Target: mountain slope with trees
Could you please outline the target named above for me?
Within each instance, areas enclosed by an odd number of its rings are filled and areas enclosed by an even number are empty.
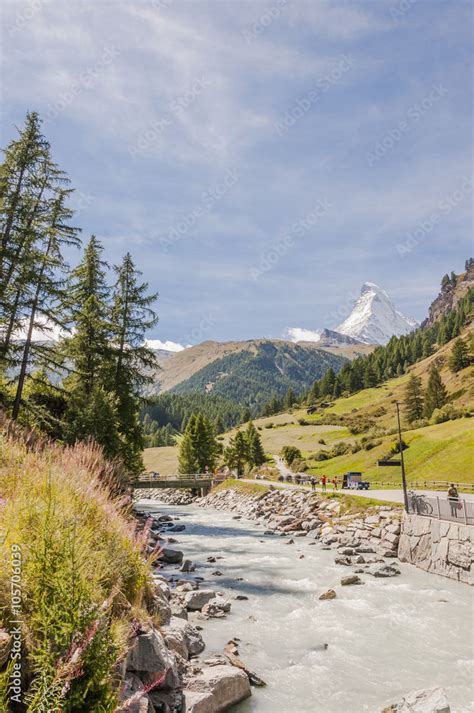
[[[274,395],[282,397],[291,389],[297,394],[304,392],[315,379],[320,378],[330,367],[337,373],[347,361],[345,358],[311,347],[282,341],[258,341],[243,349],[215,361],[200,370],[187,380],[174,387],[172,391],[179,394],[192,392],[211,393],[248,407],[255,413]]]

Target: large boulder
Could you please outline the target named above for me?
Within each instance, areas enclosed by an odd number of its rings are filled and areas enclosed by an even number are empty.
[[[160,554],[159,559],[161,562],[169,564],[178,564],[182,562],[183,558],[183,552],[178,550],[174,550],[169,548],[163,548]]]
[[[353,575],[349,575],[341,578],[341,585],[343,586],[358,585],[363,584],[363,583],[359,576],[355,574]]]
[[[168,687],[173,688],[179,684],[179,679],[176,662],[161,633],[154,628],[141,629],[136,636],[128,653],[126,661],[126,670],[136,674],[146,684],[151,683],[157,679],[160,674],[167,670],[169,671],[164,682],[160,685],[164,688]]]
[[[451,713],[451,709],[447,699],[445,690],[439,686],[431,689],[424,689],[411,692],[404,696],[399,700],[388,705],[382,709],[380,713]]]
[[[241,669],[228,665],[217,665],[203,669],[201,674],[191,680],[185,690],[186,713],[221,713],[251,695],[249,679],[246,673]]]
[[[204,650],[205,646],[203,639],[198,629],[185,619],[177,617],[172,617],[168,626],[162,628],[163,635],[168,646],[179,653],[183,658],[187,659],[191,656],[199,655]]]
[[[189,611],[200,611],[204,605],[216,597],[216,592],[212,590],[196,590],[194,591],[186,592],[184,595],[184,603],[186,607]]]

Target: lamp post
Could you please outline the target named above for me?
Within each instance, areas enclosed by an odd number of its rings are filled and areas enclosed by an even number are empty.
[[[400,457],[401,467],[402,481],[403,491],[405,510],[408,514],[408,500],[406,479],[404,462],[403,447],[403,443],[401,429],[399,402],[396,402],[398,428],[399,442]]]

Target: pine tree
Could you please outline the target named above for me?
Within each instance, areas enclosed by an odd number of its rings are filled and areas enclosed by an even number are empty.
[[[113,389],[117,399],[117,407],[118,427],[124,447],[122,457],[129,470],[139,472],[142,468],[143,433],[139,420],[139,415],[142,387],[153,380],[152,369],[157,367],[155,354],[145,346],[145,332],[157,324],[157,318],[150,306],[157,298],[156,294],[148,294],[148,284],[138,282],[141,274],[135,267],[131,256],[128,252],[123,259],[122,264],[114,268],[117,276],[113,297],[113,305],[110,329],[114,370]]]
[[[179,455],[179,473],[183,474],[198,473],[204,473],[206,470],[211,471],[215,468],[220,451],[220,446],[216,440],[214,431],[212,425],[208,419],[201,414],[190,416],[185,432],[181,441]]]
[[[322,396],[330,396],[333,394],[335,381],[336,376],[333,368],[331,367],[326,372],[322,378],[320,382],[320,392]]]
[[[5,151],[5,159],[0,169],[0,292],[2,296],[7,288],[6,273],[21,240],[20,232],[35,194],[35,184],[43,162],[49,160],[49,145],[40,131],[41,123],[37,113],[33,112],[27,114],[23,131],[19,132],[19,138],[10,142]]]
[[[449,366],[452,372],[457,372],[469,366],[470,362],[469,352],[468,348],[466,344],[462,339],[458,338],[454,343],[449,360]]]
[[[67,208],[65,202],[71,191],[60,189],[51,206],[51,213],[44,237],[44,244],[36,249],[36,258],[35,262],[36,270],[35,277],[31,282],[31,297],[28,304],[27,327],[27,333],[23,348],[17,387],[12,412],[12,418],[16,419],[19,414],[25,380],[27,373],[32,345],[33,330],[37,327],[43,327],[48,324],[63,326],[62,320],[58,317],[62,312],[66,299],[67,291],[65,287],[65,281],[62,276],[67,268],[62,252],[65,246],[78,245],[77,230],[66,223],[72,217],[72,211]],[[46,353],[43,348],[43,360]]]
[[[292,388],[289,388],[286,393],[285,397],[284,398],[283,405],[285,409],[289,409],[293,407],[297,401],[297,398]]]
[[[424,412],[426,417],[430,418],[434,410],[442,408],[446,403],[448,399],[448,396],[446,388],[443,382],[439,371],[436,366],[432,366],[430,372],[424,400]]]
[[[370,388],[376,386],[377,380],[375,372],[373,368],[370,363],[369,363],[365,369],[364,374],[364,388]]]
[[[123,452],[124,445],[119,433],[118,409],[117,398],[113,390],[114,362],[111,341],[111,325],[108,298],[109,289],[106,280],[106,263],[101,259],[102,247],[93,235],[85,249],[83,259],[72,273],[70,287],[70,304],[73,329],[72,336],[65,340],[64,353],[67,359],[72,362],[72,373],[64,380],[69,396],[69,402],[65,417],[65,435],[67,442],[72,443],[92,437],[101,445],[107,457],[116,457]]]
[[[70,304],[72,312],[71,321],[75,328],[72,335],[65,344],[66,355],[73,361],[74,371],[70,386],[84,391],[86,395],[91,392],[95,386],[105,386],[109,389],[113,384],[113,376],[116,372],[111,344],[111,316],[108,302],[109,288],[106,282],[106,264],[101,257],[103,249],[96,237],[92,236],[85,249],[83,259],[72,273],[70,284]]]
[[[247,461],[250,468],[262,465],[266,459],[260,435],[252,422],[249,423],[245,432],[245,436],[247,443]]]
[[[310,400],[317,400],[320,396],[320,385],[318,381],[316,380],[313,385],[310,392]]]
[[[405,389],[405,407],[408,420],[410,423],[423,417],[423,395],[421,378],[412,373]]]
[[[224,450],[223,458],[225,463],[231,470],[235,470],[240,477],[245,471],[245,466],[248,461],[248,448],[247,441],[243,432],[238,430],[237,433],[231,438],[228,446]]]
[[[196,416],[193,414],[188,420],[184,434],[180,444],[178,463],[178,472],[181,474],[192,474],[197,473],[198,469],[197,456],[194,447],[194,431]]]

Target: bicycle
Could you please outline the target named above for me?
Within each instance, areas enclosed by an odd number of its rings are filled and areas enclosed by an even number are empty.
[[[424,495],[416,493],[415,491],[408,491],[409,504],[410,508],[417,514],[422,515],[431,515],[433,512],[433,507],[426,499]]]

